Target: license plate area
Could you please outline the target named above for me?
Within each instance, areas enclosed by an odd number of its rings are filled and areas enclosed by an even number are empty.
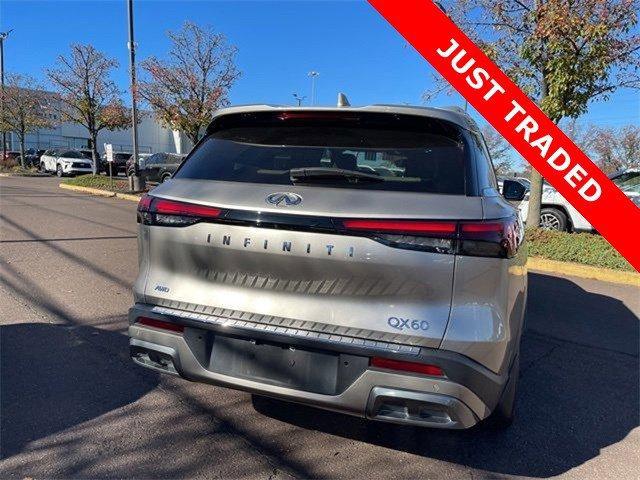
[[[364,357],[319,350],[303,349],[283,344],[216,335],[213,339],[208,369],[214,372],[230,376],[298,390],[329,395],[336,395],[344,391],[368,366],[368,357]]]

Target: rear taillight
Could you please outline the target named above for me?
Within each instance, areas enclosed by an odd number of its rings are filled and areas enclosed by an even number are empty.
[[[522,224],[517,217],[512,217],[505,219],[493,220],[482,222],[461,222],[460,225],[458,247],[458,253],[462,255],[507,258],[513,257],[517,252],[519,247],[522,242],[524,233]]]
[[[136,323],[146,326],[169,331],[178,333],[182,333],[184,330],[184,326],[170,322],[165,321],[147,317],[139,317],[136,319]]]
[[[416,373],[431,376],[444,377],[445,375],[443,371],[439,366],[428,364],[391,359],[379,357],[372,357],[369,364],[373,367],[389,370]]]
[[[357,219],[349,219],[342,222],[343,227],[349,232],[359,232],[373,236],[376,240],[389,246],[397,248],[428,251],[440,253],[454,253],[455,239],[457,232],[457,223],[452,221],[425,221],[403,220]]]
[[[138,222],[148,225],[175,226],[187,226],[198,222],[219,218],[222,212],[219,208],[165,199],[144,195],[138,205]]]
[[[486,221],[428,221],[369,219],[352,219],[342,220],[342,226],[346,233],[361,234],[369,236],[378,241],[393,247],[399,248],[474,256],[481,256],[505,258],[514,256],[522,240],[523,231],[521,222],[515,217]]]

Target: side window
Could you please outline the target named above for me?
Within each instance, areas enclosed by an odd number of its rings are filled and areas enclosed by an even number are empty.
[[[483,136],[479,133],[474,133],[474,137],[476,145],[476,150],[481,160],[481,170],[486,170],[486,175],[483,175],[480,171],[479,173],[481,180],[486,177],[492,187],[499,189],[494,166]]]

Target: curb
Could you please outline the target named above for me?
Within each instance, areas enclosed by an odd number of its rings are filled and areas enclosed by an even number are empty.
[[[27,178],[40,178],[51,177],[50,175],[46,174],[27,174],[11,173],[7,173],[4,172],[0,173],[0,178],[24,177]]]
[[[640,286],[640,274],[635,272],[621,271],[584,265],[575,263],[550,260],[540,257],[529,257],[527,261],[527,268],[535,271],[565,276],[571,276],[625,285]],[[123,193],[118,193],[86,187],[75,186],[61,183],[59,187],[78,192],[87,193],[107,197],[113,197],[125,200],[137,202],[141,199],[139,196]]]
[[[140,196],[125,193],[113,192],[108,191],[89,187],[85,187],[66,184],[61,182],[58,187],[65,189],[81,193],[84,193],[111,198],[117,198],[130,201],[137,202],[140,200]]]
[[[134,194],[119,193],[115,193],[115,197],[121,199],[135,202],[139,202],[141,197]]]
[[[108,197],[115,197],[117,193],[99,189],[87,187],[78,186],[70,185],[64,183],[60,183],[59,186],[61,188],[73,191],[82,193],[86,193],[99,196]]]
[[[640,287],[640,274],[636,272],[626,271],[622,271],[574,263],[551,260],[540,257],[529,257],[527,263],[527,268],[535,271],[565,276],[571,276],[613,283]]]

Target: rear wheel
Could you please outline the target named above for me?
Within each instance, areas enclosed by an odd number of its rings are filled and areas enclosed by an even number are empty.
[[[170,179],[172,174],[166,173],[161,176],[160,181],[162,183]]]
[[[567,227],[568,223],[565,213],[558,209],[554,208],[542,208],[540,215],[540,227],[548,230],[567,231]]]
[[[56,175],[61,178],[62,177],[64,176],[63,170],[61,165],[57,165],[56,170]]]
[[[514,361],[511,371],[509,379],[505,387],[498,403],[491,415],[486,419],[485,424],[490,428],[503,429],[509,427],[513,422],[515,418],[515,411],[520,359],[518,355]]]
[[[40,172],[45,173],[46,173],[46,168],[44,162],[41,162],[39,166],[39,168]]]

